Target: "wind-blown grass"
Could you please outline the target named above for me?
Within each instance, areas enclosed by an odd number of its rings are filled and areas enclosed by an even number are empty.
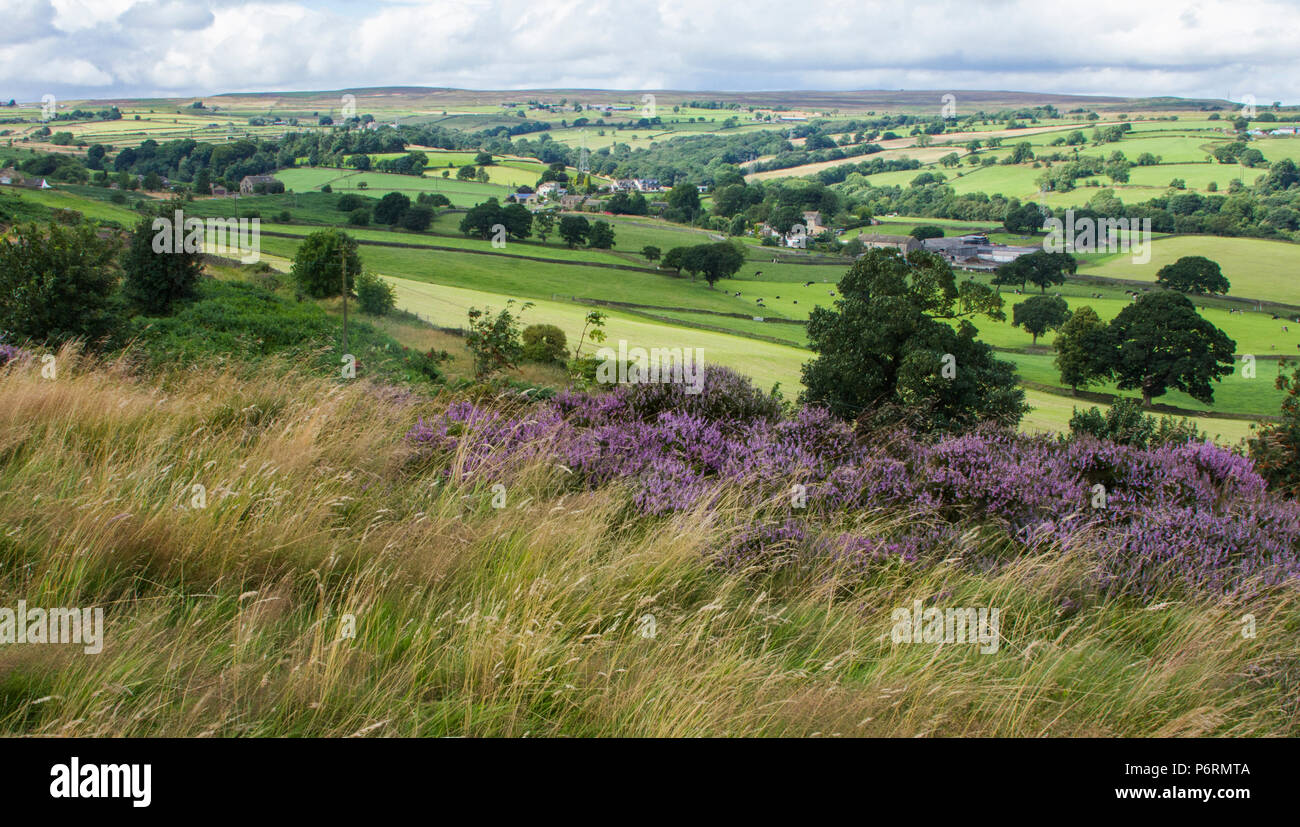
[[[1293,591],[1142,600],[1118,594],[1076,599],[1092,575],[1095,555],[1052,545],[984,573],[951,559],[920,567],[889,559],[863,572],[821,558],[785,567],[716,565],[715,555],[762,520],[744,491],[723,481],[700,504],[661,516],[641,516],[631,506],[635,480],[575,491],[545,451],[506,474],[450,479],[440,471],[468,461],[463,453],[435,465],[404,438],[412,422],[439,418],[456,401],[316,378],[269,361],[257,376],[199,367],[143,378],[118,363],[94,364],[65,349],[56,379],[41,378],[39,360],[16,360],[0,372],[0,605],[104,606],[108,623],[103,654],[87,656],[74,646],[0,645],[0,733],[79,736],[708,735],[1296,735],[1300,616]],[[996,655],[981,655],[970,645],[891,644],[891,611],[918,599],[933,605],[1002,607],[1002,647]],[[856,535],[887,534],[908,518],[904,510],[873,509],[851,515]],[[1238,617],[1254,613],[1259,637],[1242,637]],[[340,636],[345,613],[356,616],[356,638]],[[491,506],[496,483],[506,486],[504,508]],[[206,508],[194,507],[195,484],[206,487]],[[655,617],[654,637],[644,636],[646,614]]]

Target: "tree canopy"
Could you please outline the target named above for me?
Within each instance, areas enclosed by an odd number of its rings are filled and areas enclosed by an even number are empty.
[[[1149,406],[1153,397],[1164,395],[1171,388],[1183,391],[1193,398],[1206,404],[1213,403],[1213,390],[1210,382],[1232,373],[1235,342],[1212,324],[1201,317],[1190,300],[1174,291],[1141,295],[1134,303],[1123,309],[1110,325],[1114,346],[1114,371],[1120,390],[1140,390],[1145,404]]]
[[[810,347],[818,356],[803,366],[804,402],[822,405],[841,418],[855,418],[867,412],[906,409],[923,413],[925,427],[939,431],[956,430],[989,420],[1014,425],[1026,410],[1023,391],[1017,386],[1012,364],[996,359],[992,348],[976,339],[977,330],[966,317],[976,314],[997,317],[1003,301],[984,285],[959,290],[950,266],[936,254],[918,250],[904,257],[895,250],[877,249],[864,254],[841,279],[834,308],[817,307],[811,315],[808,330]],[[961,319],[955,329],[947,320]]]
[[[326,298],[341,295],[343,287],[343,268],[346,261],[347,285],[350,291],[362,267],[357,241],[345,233],[332,229],[314,232],[307,236],[296,252],[291,270],[291,274],[303,293],[313,298]]]
[[[1170,289],[1185,293],[1200,294],[1209,293],[1226,294],[1231,287],[1227,278],[1223,276],[1219,264],[1203,256],[1185,256],[1170,264],[1163,266],[1157,273],[1157,283]]]
[[[1091,307],[1085,305],[1076,309],[1060,328],[1054,344],[1057,353],[1054,361],[1060,373],[1060,379],[1077,394],[1079,388],[1107,379],[1112,373],[1112,347],[1108,327]]]
[[[1049,297],[1041,295],[1036,297],[1032,296],[1013,306],[1013,325],[1021,327],[1031,333],[1033,345],[1037,338],[1050,330],[1058,329],[1070,316],[1068,305],[1064,299],[1058,296]]]

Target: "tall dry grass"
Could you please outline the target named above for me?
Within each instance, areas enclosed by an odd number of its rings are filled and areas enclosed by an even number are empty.
[[[208,736],[1189,735],[1296,735],[1300,613],[1293,593],[1274,593],[1249,604],[1210,600],[1143,606],[1114,598],[1082,597],[1071,610],[1063,599],[1086,594],[1087,560],[1059,553],[1020,560],[993,575],[977,574],[953,561],[924,569],[886,564],[863,579],[827,566],[727,573],[709,559],[753,514],[726,490],[712,507],[652,521],[632,515],[625,490],[572,491],[562,469],[540,462],[510,478],[448,485],[410,453],[401,437],[418,416],[436,415],[448,400],[405,398],[361,383],[340,384],[269,363],[255,374],[203,369],[141,379],[121,363],[96,364],[65,348],[54,380],[40,378],[39,364],[0,368],[0,606],[104,606],[108,617],[104,652],[90,656],[69,645],[0,645],[0,732],[11,735]],[[1001,651],[983,656],[971,645],[892,644],[891,611],[937,595],[946,605],[1002,607]],[[1237,619],[1247,610],[1257,617],[1258,637],[1243,638]],[[493,509],[491,485],[507,485],[506,507]],[[860,531],[897,516],[868,514]],[[206,507],[195,507],[195,484],[206,489]]]

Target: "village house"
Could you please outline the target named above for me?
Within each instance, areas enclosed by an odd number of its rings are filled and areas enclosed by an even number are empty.
[[[804,224],[807,230],[809,236],[815,235],[825,231],[826,227],[822,223],[822,217],[820,211],[805,211],[802,215]]]
[[[212,195],[215,196],[228,196],[228,191],[224,186],[218,185],[214,185],[211,187]]]
[[[560,197],[567,193],[567,189],[557,182],[551,181],[544,183],[537,187],[536,194],[539,198]]]
[[[510,196],[515,202],[526,206],[529,205],[536,204],[538,200],[538,197],[536,193],[515,192]]]
[[[580,210],[587,200],[587,196],[579,194],[561,196],[559,200],[562,208],[569,210]]]
[[[244,177],[240,183],[240,193],[246,195],[251,195],[259,185],[268,185],[276,183],[276,179],[271,175],[250,175]]]

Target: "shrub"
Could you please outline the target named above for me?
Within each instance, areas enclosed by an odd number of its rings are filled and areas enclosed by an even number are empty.
[[[434,217],[433,209],[429,207],[416,205],[409,208],[402,215],[399,221],[400,226],[405,229],[420,232],[428,230]]]
[[[349,215],[348,222],[354,226],[367,226],[370,222],[370,211],[363,207],[352,211]]]
[[[555,325],[545,324],[536,324],[528,327],[523,331],[522,337],[523,345],[522,358],[529,361],[544,363],[563,363],[567,354],[567,341],[564,332]]]
[[[122,260],[124,275],[124,295],[137,307],[151,315],[166,314],[174,303],[192,298],[202,267],[202,254],[181,249],[156,252],[153,246],[155,234],[150,217],[145,217],[137,224]],[[173,206],[179,208],[178,204],[168,206],[169,213]]]
[[[1265,425],[1247,443],[1250,456],[1255,461],[1257,469],[1272,487],[1290,497],[1300,499],[1300,366],[1290,375],[1280,374],[1276,381],[1277,387],[1286,392],[1281,408],[1282,422]]]
[[[651,422],[664,412],[675,412],[697,417],[730,428],[761,421],[775,421],[783,414],[779,399],[755,386],[749,378],[729,368],[713,365],[697,365],[702,374],[701,390],[696,394],[687,382],[658,383],[634,383],[620,386],[618,391],[632,416]]]
[[[355,194],[350,193],[342,196],[338,200],[335,208],[341,212],[351,212],[364,206],[366,200]]]
[[[119,248],[113,239],[100,239],[92,226],[65,227],[52,224],[45,229],[28,224],[13,231],[11,239],[0,239],[0,329],[14,341],[30,339],[56,345],[73,338],[84,337],[95,340],[116,330],[120,312],[116,293],[118,273],[114,263]]]
[[[506,306],[493,317],[487,311],[471,307],[468,312],[469,331],[466,336],[466,343],[474,358],[476,378],[484,379],[499,371],[515,366],[521,357],[522,349],[518,315],[511,310],[515,300],[511,299],[506,301]],[[531,302],[525,302],[520,308],[520,313],[533,306]]]
[[[309,234],[296,252],[291,273],[302,292],[313,298],[326,298],[341,295],[343,275],[341,269],[346,261],[348,288],[353,288],[357,274],[361,271],[362,263],[357,251],[357,242],[345,233],[330,229]]]
[[[1125,397],[1117,399],[1105,415],[1095,406],[1086,411],[1075,410],[1069,422],[1072,436],[1088,433],[1098,439],[1138,448],[1157,447],[1167,445],[1176,445],[1192,441],[1204,441],[1208,437],[1189,419],[1178,420],[1163,416],[1158,418],[1144,413],[1141,399]]]
[[[1300,580],[1300,505],[1272,495],[1248,459],[1212,443],[1191,441],[1145,449],[1092,440],[1065,441],[984,427],[963,435],[920,441],[904,433],[889,442],[855,439],[850,427],[820,408],[804,407],[792,417],[738,423],[707,409],[710,399],[725,401],[724,384],[711,381],[712,395],[673,398],[671,385],[625,386],[610,394],[559,393],[551,402],[511,414],[465,402],[453,404],[441,417],[416,422],[407,438],[451,480],[495,479],[543,460],[564,465],[567,485],[595,488],[614,482],[630,487],[632,506],[643,515],[682,512],[708,503],[726,482],[725,507],[765,507],[771,531],[761,528],[735,545],[719,547],[721,565],[782,565],[804,555],[838,557],[867,573],[885,557],[923,566],[960,561],[984,571],[1000,560],[959,550],[978,534],[995,539],[998,557],[1067,550],[1090,556],[1087,591],[1152,597],[1196,592],[1254,594],[1263,586]],[[813,536],[811,530],[881,510],[899,514],[893,525],[864,535]],[[788,512],[792,480],[806,487],[802,514]],[[1097,484],[1106,487],[1106,507],[1094,506]]]
[[[419,376],[436,383],[444,382],[444,376],[439,366],[443,362],[450,358],[450,354],[445,351],[436,351],[432,349],[426,352],[414,351],[404,348],[405,365]]]
[[[361,311],[368,314],[380,316],[387,315],[395,308],[395,291],[391,284],[373,273],[366,271],[359,275],[356,282],[356,289]]]

